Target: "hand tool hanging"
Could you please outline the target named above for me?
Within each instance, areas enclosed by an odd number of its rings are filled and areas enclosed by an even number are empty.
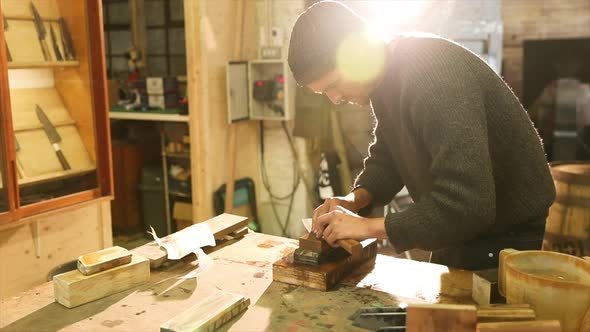
[[[33,3],[31,1],[30,6],[31,12],[33,16],[36,30],[37,30],[38,37],[45,61],[51,61],[51,56],[46,42],[46,38],[47,32],[43,22],[39,13]]]
[[[10,51],[7,43],[5,39],[5,44],[7,56],[7,61],[12,62],[12,59]],[[8,27],[8,22],[5,16],[3,14],[3,29],[5,32],[7,31],[9,26]]]
[[[45,131],[48,138],[54,149],[62,167],[65,171],[71,169],[70,166],[62,152],[59,145],[62,139],[56,129],[50,121],[44,111],[40,107],[39,105],[35,105],[36,109],[36,113]]]

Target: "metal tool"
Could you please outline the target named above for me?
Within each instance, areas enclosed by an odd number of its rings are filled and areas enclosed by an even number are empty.
[[[46,41],[46,37],[47,33],[46,29],[40,15],[36,8],[32,2],[30,2],[30,9],[33,16],[34,20],[35,27],[37,31],[38,37],[43,54],[46,61],[50,61],[51,57],[49,51]]]
[[[11,62],[12,61],[12,57],[6,41],[5,39],[6,52],[7,54],[7,61]],[[3,29],[5,32],[8,31],[9,26],[6,18],[3,14]]]
[[[53,48],[56,58],[57,61],[62,61],[64,60],[62,56],[61,52],[58,45],[54,30],[52,25],[50,25],[50,32],[52,43]]]
[[[65,171],[71,169],[69,164],[65,158],[60,148],[59,144],[61,141],[61,137],[49,119],[39,105],[36,105],[36,112],[37,116],[42,124],[48,138],[54,149],[62,167]]]
[[[399,306],[373,307],[362,307],[349,317],[348,319],[354,321],[352,325],[370,330],[383,332],[384,331],[406,331],[406,309],[407,305],[403,304]]]
[[[67,25],[63,17],[59,19],[60,28],[61,32],[62,42],[64,52],[64,56],[66,60],[75,60],[75,51],[73,45],[73,44],[69,30]]]

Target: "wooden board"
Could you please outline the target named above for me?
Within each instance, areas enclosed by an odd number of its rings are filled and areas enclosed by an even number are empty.
[[[555,320],[540,320],[538,321],[516,322],[507,322],[485,323],[477,323],[477,332],[561,332],[562,330],[559,321]]]
[[[36,129],[43,129],[42,125],[39,120],[35,111],[35,105],[38,104],[43,110],[53,125],[57,127],[64,125],[70,125],[75,123],[66,108],[61,97],[56,89],[51,86],[46,88],[16,89],[11,89],[10,92],[14,130],[18,131]]]
[[[138,255],[133,255],[130,263],[112,269],[88,276],[84,275],[77,270],[75,270],[55,276],[53,280],[54,290],[54,296],[57,302],[69,308],[71,308],[105,297],[128,289],[149,281],[150,275],[149,261]]]
[[[156,269],[162,266],[166,262],[167,258],[167,253],[165,249],[160,247],[155,241],[153,241],[146,244],[131,250],[132,253],[139,255],[149,260],[151,269]]]
[[[227,235],[235,231],[241,230],[248,225],[248,218],[246,217],[224,213],[220,215],[205,221],[204,222],[208,224],[212,231],[216,240],[221,240]]]
[[[215,331],[238,314],[247,309],[251,300],[241,295],[225,292],[218,291],[213,294],[201,300],[191,307],[175,317],[160,326],[160,331],[165,332],[182,332],[205,331]]]
[[[45,61],[38,38],[37,32],[33,21],[7,20],[9,27],[5,34],[6,42],[14,62],[41,62]],[[25,5],[24,7],[29,7]]]
[[[33,177],[49,173],[64,171],[47,136],[43,128],[38,130],[17,132],[15,135],[20,145],[20,149],[17,153],[18,160],[23,167],[23,171],[26,177]],[[88,153],[82,141],[75,125],[69,125],[56,128],[59,134],[62,138],[60,145],[62,151],[72,170],[85,170],[94,168],[94,164],[90,158]]]
[[[79,256],[77,264],[77,267],[80,272],[85,275],[90,275],[113,268],[119,266],[130,263],[132,254],[127,249],[117,246],[111,247],[83,255]]]
[[[248,218],[224,213],[218,216],[203,222],[208,224],[212,231],[217,242],[225,240],[225,237],[235,232],[236,237],[243,236],[247,231]],[[154,241],[131,251],[137,253],[150,260],[150,264],[151,268],[159,268],[167,259],[167,253],[165,249],[160,249]],[[180,231],[178,232],[190,231],[190,226]],[[162,240],[166,240],[165,236]]]
[[[481,305],[485,305],[495,303],[501,303],[506,301],[499,293],[498,288],[498,269],[488,269],[490,270],[474,271],[473,276],[472,297],[475,302]]]
[[[477,322],[492,322],[515,321],[524,321],[535,320],[535,313],[533,309],[529,308],[496,307],[492,307],[488,308],[478,308],[477,313]]]
[[[309,287],[326,291],[334,287],[338,282],[349,274],[357,267],[366,262],[375,260],[377,249],[377,244],[375,240],[366,240],[361,243],[363,247],[361,255],[351,256],[346,253],[339,259],[327,262],[318,266],[307,265],[293,262],[293,253],[290,253],[278,261],[273,264],[273,280],[291,284]]]
[[[465,332],[475,332],[476,326],[476,307],[469,305],[437,304],[412,304],[407,307],[406,328],[406,332],[433,332],[442,331]]]

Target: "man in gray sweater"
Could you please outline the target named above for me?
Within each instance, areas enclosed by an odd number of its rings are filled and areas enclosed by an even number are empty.
[[[332,245],[339,239],[350,238],[360,240],[371,238],[388,239],[398,253],[415,248],[433,251],[431,261],[459,268],[478,269],[497,267],[499,250],[508,247],[519,249],[540,249],[548,210],[555,197],[555,190],[540,140],[527,114],[509,87],[481,58],[454,42],[435,36],[401,36],[388,43],[370,38],[366,32],[366,23],[346,6],[338,2],[324,1],[311,6],[298,18],[292,31],[288,58],[289,66],[298,84],[325,95],[334,103],[346,102],[371,106],[376,121],[374,136],[363,169],[349,195],[330,198],[314,211],[312,231]],[[383,218],[365,218],[358,215],[360,209],[387,204],[405,185],[415,202],[402,212],[388,214]]]

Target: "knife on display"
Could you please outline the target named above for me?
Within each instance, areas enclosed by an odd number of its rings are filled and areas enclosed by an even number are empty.
[[[67,60],[75,60],[75,51],[73,46],[73,42],[67,25],[63,17],[59,19],[60,30],[61,30],[62,43],[64,51],[64,58]]]
[[[65,171],[71,169],[71,168],[64,155],[60,148],[59,144],[61,141],[61,137],[45,113],[40,107],[39,105],[36,105],[36,113],[48,138],[54,149],[62,167]]]
[[[12,59],[10,51],[7,43],[5,39],[7,57],[7,61],[12,62]],[[5,32],[7,31],[9,26],[8,27],[8,22],[5,16],[3,14],[3,29]]]
[[[52,43],[53,48],[55,56],[57,61],[62,61],[64,60],[61,53],[59,48],[54,30],[52,25],[50,25],[50,32]]]
[[[39,13],[33,3],[31,1],[30,6],[31,12],[33,16],[35,26],[40,44],[43,54],[45,60],[50,62],[51,58],[49,51],[46,40],[47,32],[43,22]]]

